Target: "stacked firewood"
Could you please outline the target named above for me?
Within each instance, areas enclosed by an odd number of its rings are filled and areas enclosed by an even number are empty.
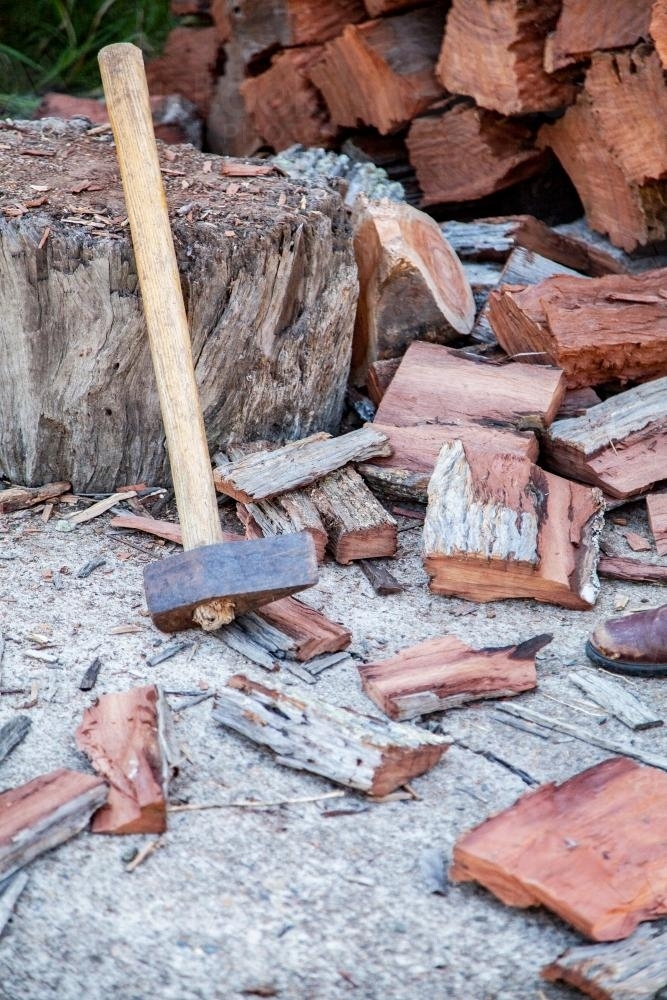
[[[477,201],[552,169],[556,158],[568,174],[584,206],[589,223],[627,251],[667,236],[667,133],[663,126],[667,104],[664,64],[667,59],[667,4],[662,0],[444,0],[427,3],[410,0],[284,0],[269,4],[248,0],[172,0],[175,14],[198,15],[200,26],[175,28],[162,55],[149,70],[154,93],[182,92],[195,102],[207,123],[208,142],[213,152],[244,156],[269,148],[278,151],[296,143],[349,148],[399,172],[410,165],[416,173],[422,206],[446,206]],[[542,216],[559,209],[550,204]]]

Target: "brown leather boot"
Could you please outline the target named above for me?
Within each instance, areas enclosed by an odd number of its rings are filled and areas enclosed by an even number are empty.
[[[637,612],[602,623],[593,632],[586,646],[586,653],[593,663],[615,673],[649,677],[667,676],[667,604],[655,609]]]

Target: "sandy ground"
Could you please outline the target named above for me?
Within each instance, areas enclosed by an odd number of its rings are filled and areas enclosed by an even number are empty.
[[[511,768],[519,768],[538,782],[561,780],[610,755],[564,736],[543,740],[497,723],[491,703],[480,703],[437,718],[456,742],[436,768],[413,783],[419,798],[374,805],[352,792],[339,799],[279,805],[260,811],[233,807],[174,813],[161,847],[131,874],[124,869],[129,859],[152,838],[82,835],[32,863],[29,882],[0,941],[0,997],[12,1000],[96,1000],[104,998],[179,1000],[272,996],[295,1000],[414,1000],[456,997],[465,1000],[555,1000],[576,994],[539,980],[540,967],[581,938],[548,912],[511,910],[474,885],[448,885],[445,894],[433,894],[433,869],[448,867],[455,838],[488,815],[510,805],[528,786]],[[209,635],[187,632],[191,647],[156,668],[146,662],[166,640],[145,617],[141,568],[170,549],[142,536],[113,532],[105,516],[66,535],[31,511],[0,518],[0,631],[5,639],[1,689],[37,687],[36,705],[24,709],[30,695],[0,695],[0,725],[22,710],[33,720],[27,739],[0,765],[0,789],[4,790],[60,766],[89,770],[73,736],[84,709],[96,694],[159,681],[169,693],[181,763],[170,792],[173,804],[227,803],[251,799],[273,802],[325,794],[334,788],[328,781],[278,766],[270,756],[213,723],[212,698],[185,709],[192,692],[218,689],[233,672],[265,680],[268,675]],[[584,664],[583,643],[591,630],[625,595],[628,611],[665,602],[664,589],[604,581],[597,608],[584,614],[520,601],[481,606],[430,596],[418,556],[419,523],[400,518],[400,552],[391,569],[407,588],[403,595],[377,597],[358,568],[324,564],[319,585],[303,599],[353,630],[352,660],[325,673],[309,692],[334,703],[376,712],[361,692],[355,661],[374,659],[425,638],[449,632],[473,644],[508,644],[549,630],[555,639],[538,657],[539,690],[519,698],[520,703],[587,727],[600,720],[575,708],[583,699],[566,677],[573,667]],[[667,683],[626,681],[667,716]],[[77,689],[82,673],[95,656],[103,661],[97,688],[87,695]],[[57,665],[32,659],[33,633],[48,634]],[[664,730],[653,729],[630,737],[639,746],[666,754]],[[628,555],[620,527],[608,527],[605,544]],[[107,562],[84,580],[75,576],[77,569],[99,555]],[[603,727],[607,738],[628,739],[629,731],[610,718]],[[629,507],[632,528],[648,533],[641,506]],[[306,685],[283,670],[278,677],[298,692]],[[127,624],[137,631],[117,634]]]

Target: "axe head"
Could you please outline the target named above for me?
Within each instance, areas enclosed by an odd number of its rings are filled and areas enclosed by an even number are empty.
[[[195,613],[198,608],[222,599],[233,603],[235,616],[315,585],[318,578],[316,551],[312,536],[305,531],[256,540],[217,543],[174,554],[146,567],[144,571],[144,584],[148,609],[154,623],[161,631],[172,632],[195,626]]]

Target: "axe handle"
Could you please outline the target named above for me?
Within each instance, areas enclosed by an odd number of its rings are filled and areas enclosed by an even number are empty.
[[[203,419],[195,377],[190,336],[182,295],[166,200],[154,134],[142,53],[133,44],[119,43],[102,48],[98,56],[107,107],[115,141],[160,403],[184,547],[190,549],[222,541],[222,534]]]

